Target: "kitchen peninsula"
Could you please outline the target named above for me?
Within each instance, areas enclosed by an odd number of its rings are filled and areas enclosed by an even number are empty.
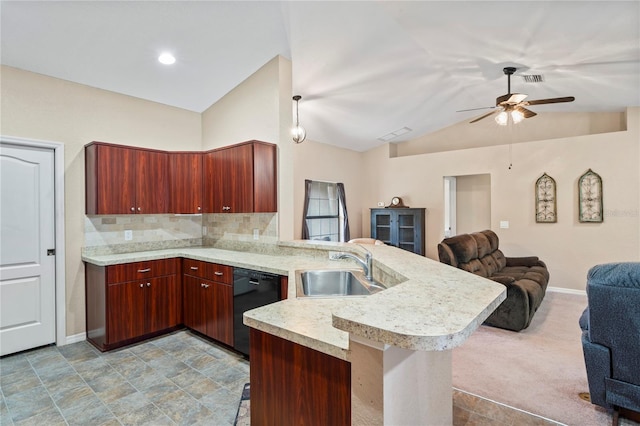
[[[374,258],[373,266],[374,278],[390,288],[371,296],[356,298],[296,298],[295,270],[330,268],[358,268],[353,261],[328,260],[328,251],[347,251],[362,256],[363,250],[354,244],[299,241],[283,242],[273,245],[256,246],[251,252],[199,247],[83,257],[84,262],[100,266],[159,259],[183,258],[263,271],[288,277],[288,299],[246,312],[243,322],[252,328],[251,369],[251,388],[252,424],[263,424],[324,418],[337,410],[339,423],[366,424],[452,424],[451,350],[463,343],[505,298],[504,286],[426,258],[389,246],[367,246]],[[332,398],[342,399],[342,408],[336,407]],[[329,399],[322,402],[322,385]],[[322,403],[330,404],[331,410],[323,410]]]

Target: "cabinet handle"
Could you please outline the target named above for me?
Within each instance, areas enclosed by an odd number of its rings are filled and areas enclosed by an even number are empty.
[[[197,208],[198,211],[201,211],[201,207],[199,205]]]
[[[148,286],[146,287],[150,287],[151,285],[149,281],[146,285]]]
[[[143,285],[141,282],[140,287],[143,288],[144,284]]]
[[[137,209],[139,213],[141,210],[141,208],[139,207]]]
[[[135,212],[135,208],[133,207],[131,207],[131,211],[134,212]]]
[[[202,283],[201,282],[201,287],[206,288],[210,287],[209,286],[208,284]]]
[[[198,270],[198,267],[195,266],[191,266],[190,269],[193,270]]]
[[[222,276],[223,274],[223,272],[216,271],[215,270],[214,275],[218,276]]]
[[[151,268],[147,268],[145,269],[140,269],[139,268],[138,273],[145,273],[151,271]]]
[[[259,281],[251,280],[249,280],[249,284],[256,285],[256,286],[259,285]]]

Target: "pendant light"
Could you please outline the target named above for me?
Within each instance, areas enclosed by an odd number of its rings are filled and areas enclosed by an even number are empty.
[[[292,129],[292,137],[293,141],[297,144],[301,143],[305,140],[306,136],[306,132],[304,128],[300,126],[299,119],[299,114],[298,107],[299,101],[302,97],[300,95],[296,95],[292,97],[296,104],[295,126]]]

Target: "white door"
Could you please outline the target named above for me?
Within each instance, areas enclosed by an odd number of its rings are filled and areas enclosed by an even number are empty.
[[[55,256],[47,250],[55,248],[54,165],[54,151],[50,149],[20,146],[2,143],[0,147],[0,356],[52,343],[56,341],[55,290]]]

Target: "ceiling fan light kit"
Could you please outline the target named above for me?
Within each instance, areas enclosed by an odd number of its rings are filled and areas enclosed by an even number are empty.
[[[544,104],[570,102],[576,99],[572,96],[566,97],[542,99],[526,101],[527,95],[518,93],[511,93],[511,76],[518,70],[514,67],[504,67],[503,71],[508,80],[508,93],[496,98],[496,107],[486,107],[486,109],[496,109],[469,122],[474,123],[492,115],[497,113],[495,120],[498,125],[505,126],[510,123],[520,123],[523,119],[533,117],[538,114],[526,108],[527,106]],[[484,109],[482,108],[475,108],[471,110]],[[470,110],[462,110],[461,112]]]

